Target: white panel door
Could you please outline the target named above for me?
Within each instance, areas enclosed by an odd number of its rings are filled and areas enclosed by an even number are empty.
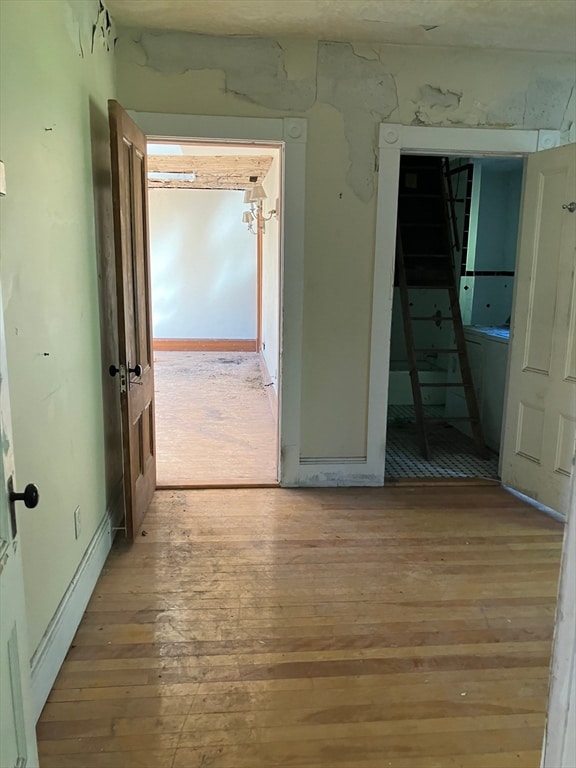
[[[29,652],[26,634],[26,620],[20,544],[11,513],[8,486],[10,481],[16,486],[13,457],[12,439],[1,293],[0,291],[0,428],[2,451],[2,460],[0,464],[0,764],[1,768],[32,768],[38,765],[38,759],[30,694],[30,679]]]
[[[576,214],[571,208],[576,208],[576,149],[574,144],[530,155],[527,162],[516,278],[516,293],[511,345],[505,428],[503,441],[502,482],[564,514],[569,510],[570,479],[573,465],[576,430]]]

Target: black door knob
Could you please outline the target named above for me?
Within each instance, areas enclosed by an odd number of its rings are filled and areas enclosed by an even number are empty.
[[[136,377],[140,377],[142,374],[142,368],[140,364],[138,364],[133,368],[128,367],[128,373],[134,373]],[[109,374],[113,377],[117,375],[120,371],[120,369],[114,365],[110,365],[109,370]]]
[[[10,492],[9,497],[11,502],[20,501],[24,501],[25,506],[28,508],[34,508],[38,505],[39,499],[39,493],[38,489],[35,485],[31,483],[25,486],[24,493],[19,493],[12,491]]]

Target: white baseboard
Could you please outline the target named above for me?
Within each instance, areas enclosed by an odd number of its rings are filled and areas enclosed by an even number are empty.
[[[31,679],[33,710],[36,722],[39,717],[70,646],[101,572],[113,542],[117,523],[122,505],[122,494],[120,493],[112,507],[107,511],[90,542],[68,587],[31,660]]]
[[[374,471],[365,458],[361,457],[319,458],[312,458],[302,457],[299,462],[298,480],[290,485],[302,487],[381,487],[383,483],[383,477]]]
[[[502,486],[506,491],[530,505],[539,511],[563,523],[567,523],[567,517],[561,513],[516,490],[504,484]]]

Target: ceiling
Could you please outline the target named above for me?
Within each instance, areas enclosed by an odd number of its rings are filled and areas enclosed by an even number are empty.
[[[215,35],[247,35],[278,38],[298,38],[356,42],[515,49],[533,51],[576,52],[576,2],[572,0],[107,0],[107,6],[118,25],[163,30],[176,30]]]
[[[155,188],[213,189],[242,190],[250,188],[254,182],[262,183],[270,168],[274,156],[279,150],[271,147],[243,146],[237,144],[221,145],[205,143],[190,143],[182,144],[167,142],[165,143],[148,143],[148,152],[147,163],[149,172],[188,174],[193,173],[196,177],[192,180],[178,179],[170,180],[149,178],[148,187]]]

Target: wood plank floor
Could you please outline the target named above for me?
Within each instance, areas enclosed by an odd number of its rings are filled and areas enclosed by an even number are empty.
[[[277,482],[277,457],[276,426],[257,353],[227,352],[176,352],[156,351],[154,355],[157,464],[157,481],[159,486],[177,487],[199,485],[273,484]]]
[[[538,768],[542,739],[561,544],[562,526],[497,487],[300,490],[259,489],[158,492],[135,545],[115,544],[38,725],[41,768]]]

